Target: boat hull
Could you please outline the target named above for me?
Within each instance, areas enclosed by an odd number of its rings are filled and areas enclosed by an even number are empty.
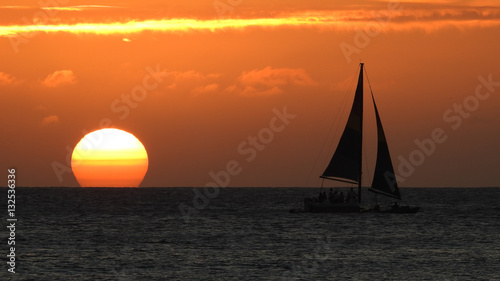
[[[356,203],[352,203],[334,204],[327,203],[311,202],[307,202],[304,207],[304,211],[306,212],[319,213],[357,213],[361,211],[361,210],[360,206]]]
[[[373,208],[367,211],[370,211],[368,212],[380,213],[384,213],[403,214],[413,214],[418,212],[420,208],[421,207],[415,206],[400,206],[396,207],[390,207],[386,209],[383,209]]]

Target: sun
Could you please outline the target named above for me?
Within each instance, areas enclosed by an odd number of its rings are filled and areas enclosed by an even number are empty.
[[[142,181],[148,169],[148,156],[145,147],[134,135],[123,130],[112,128],[106,128],[91,132],[84,136],[75,147],[72,154],[71,163],[72,170],[80,186],[85,187],[138,187]]]

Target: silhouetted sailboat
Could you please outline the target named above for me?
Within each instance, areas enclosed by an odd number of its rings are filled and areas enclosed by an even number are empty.
[[[350,114],[347,123],[336,150],[328,165],[323,173],[320,177],[324,179],[357,184],[357,195],[351,190],[346,200],[342,199],[339,200],[335,194],[331,194],[327,197],[325,192],[319,198],[307,198],[304,202],[304,210],[310,212],[358,212],[361,210],[362,180],[362,155],[363,133],[363,104],[364,100],[363,93],[363,63],[361,63],[359,76],[354,99]],[[369,191],[386,196],[401,200],[401,196],[399,190],[396,180],[392,163],[386,139],[377,107],[372,93],[370,90],[376,118],[378,146],[377,147],[377,156],[373,180]],[[408,213],[417,212],[420,207],[398,206],[396,203],[393,207],[386,210],[380,210],[377,205],[372,211],[403,213]]]

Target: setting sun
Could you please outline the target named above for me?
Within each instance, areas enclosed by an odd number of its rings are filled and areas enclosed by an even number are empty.
[[[133,135],[122,130],[110,128],[106,128],[92,132],[84,136],[74,148],[71,161],[71,166],[74,174],[81,187],[138,187],[142,181],[148,169],[148,158],[147,153],[142,143]]]

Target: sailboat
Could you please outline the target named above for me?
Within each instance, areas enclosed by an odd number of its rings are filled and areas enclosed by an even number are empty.
[[[363,88],[363,70],[364,64],[360,62],[360,70],[353,103],[348,120],[335,152],[332,157],[328,165],[320,178],[328,180],[338,181],[357,185],[357,193],[351,189],[346,200],[342,199],[339,201],[337,195],[330,193],[328,197],[324,191],[318,198],[306,198],[304,201],[304,211],[309,212],[354,212],[367,211],[397,213],[414,213],[418,211],[420,207],[400,206],[396,203],[391,207],[387,209],[381,209],[376,203],[372,208],[366,209],[361,208],[362,190],[362,163],[363,157],[362,153],[363,137],[363,105],[364,101]],[[397,183],[389,151],[387,142],[373,94],[370,85],[371,98],[374,108],[376,118],[377,132],[377,155],[373,179],[369,190],[377,195],[391,197],[398,200],[402,199]]]

